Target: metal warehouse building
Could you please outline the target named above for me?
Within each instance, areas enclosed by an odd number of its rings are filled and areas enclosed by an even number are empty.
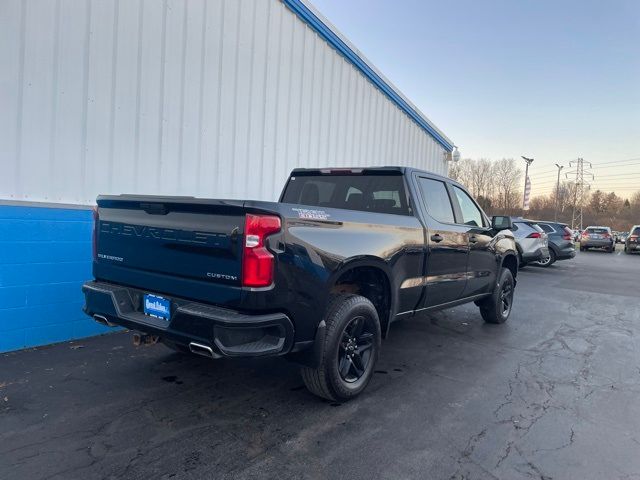
[[[445,174],[453,143],[440,131],[305,0],[146,0],[64,1],[4,0],[0,6],[0,293],[0,352],[95,334],[104,330],[82,314],[81,283],[91,277],[91,206],[99,193],[134,193],[276,200],[290,170],[295,167],[409,165]]]

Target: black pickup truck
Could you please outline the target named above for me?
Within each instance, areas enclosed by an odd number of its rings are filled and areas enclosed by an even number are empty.
[[[487,217],[463,186],[448,178],[403,166],[354,169],[294,169],[278,202],[127,195],[98,197],[95,216],[93,280],[84,284],[85,312],[103,325],[122,326],[142,333],[145,343],[161,342],[174,349],[213,358],[282,355],[301,364],[302,377],[310,392],[332,400],[347,400],[363,391],[372,375],[381,344],[393,320],[474,301],[486,323],[504,323],[511,312],[519,262],[509,217]]]

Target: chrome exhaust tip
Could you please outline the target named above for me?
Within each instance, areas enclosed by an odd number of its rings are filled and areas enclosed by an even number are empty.
[[[192,353],[203,356],[213,359],[215,358],[219,358],[218,354],[214,353],[211,347],[194,342],[189,343],[189,348]]]
[[[118,326],[108,321],[106,317],[102,315],[94,314],[93,319],[98,323],[108,327],[115,327]]]

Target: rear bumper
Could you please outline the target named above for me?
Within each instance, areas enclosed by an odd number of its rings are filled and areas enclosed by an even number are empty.
[[[640,243],[632,243],[630,242],[626,244],[625,245],[628,251],[640,251]]]
[[[549,255],[548,247],[541,247],[532,252],[524,252],[521,254],[523,262],[527,263],[536,261],[546,257]]]
[[[145,293],[153,293],[104,282],[92,281],[84,284],[82,288],[85,298],[85,305],[83,309],[87,315],[101,317],[111,324],[161,337],[188,348],[191,343],[210,348],[213,357],[237,357],[283,355],[292,349],[294,337],[294,328],[290,319],[284,313],[273,313],[258,315],[249,315],[232,310],[165,295],[163,297],[171,301],[171,315],[169,320],[153,317],[143,313],[142,304]]]
[[[613,240],[602,239],[604,240],[584,240],[579,243],[582,248],[609,248],[615,245]]]
[[[571,244],[569,245],[568,245],[557,248],[556,259],[557,260],[565,260],[574,258],[576,255],[575,247]]]

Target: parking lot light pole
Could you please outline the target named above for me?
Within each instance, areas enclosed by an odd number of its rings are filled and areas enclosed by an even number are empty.
[[[557,181],[556,192],[555,204],[554,221],[558,222],[557,221],[557,219],[559,204],[559,191],[560,175],[561,171],[564,167],[558,164],[554,164],[558,169]]]
[[[520,156],[525,160],[526,164],[525,175],[524,183],[523,198],[523,207],[522,209],[523,213],[522,215],[524,218],[525,214],[525,209],[526,190],[528,174],[528,170],[529,166],[534,160],[533,158],[528,158],[524,156]]]

